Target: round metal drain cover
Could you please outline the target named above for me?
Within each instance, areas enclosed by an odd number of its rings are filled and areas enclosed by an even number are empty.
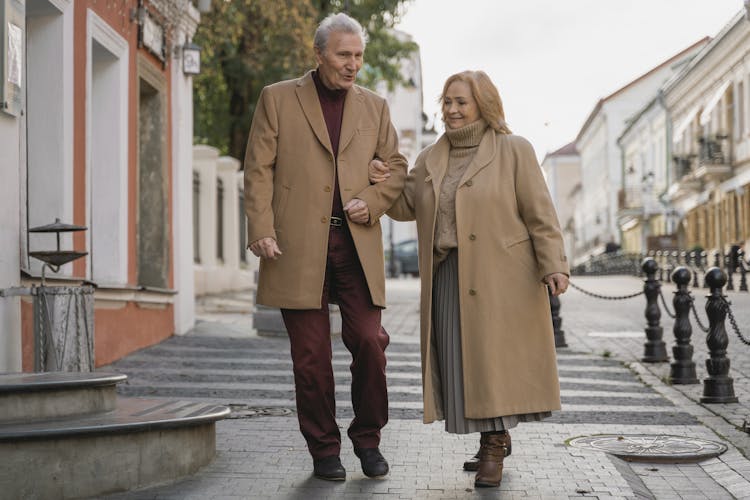
[[[696,462],[715,457],[726,451],[727,447],[723,444],[698,438],[664,435],[634,434],[636,435],[600,435],[579,437],[569,441],[570,446],[587,449],[591,449],[608,453],[628,461],[640,462],[680,463],[687,462]]]
[[[251,407],[245,404],[228,404],[231,411],[229,418],[238,419],[265,416],[288,416],[294,414],[292,409],[280,407]]]

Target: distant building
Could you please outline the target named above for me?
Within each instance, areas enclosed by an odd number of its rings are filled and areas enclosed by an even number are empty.
[[[582,182],[581,199],[575,214],[576,244],[574,262],[580,262],[591,256],[604,252],[607,243],[621,244],[621,236],[617,218],[619,196],[623,180],[621,151],[617,142],[628,124],[628,120],[656,96],[660,86],[680,68],[682,63],[693,56],[705,43],[705,39],[682,51],[663,63],[599,101],[586,120],[577,137],[576,144],[581,160],[581,176]]]
[[[392,121],[398,133],[400,151],[407,159],[409,168],[413,168],[414,164],[419,153],[425,146],[424,141],[424,119],[422,101],[423,97],[422,74],[420,51],[418,47],[410,56],[401,62],[401,75],[406,84],[400,84],[389,90],[385,81],[375,89],[379,94],[385,97],[389,106]],[[385,249],[389,248],[391,242],[395,243],[409,239],[416,239],[416,224],[412,222],[397,222],[385,216],[381,219]],[[411,35],[395,30],[394,35],[403,41],[412,41]]]
[[[566,255],[572,256],[575,245],[575,206],[578,201],[576,197],[580,194],[581,176],[580,156],[576,148],[575,142],[571,142],[555,151],[547,154],[541,164],[553,202],[555,206],[565,242]]]

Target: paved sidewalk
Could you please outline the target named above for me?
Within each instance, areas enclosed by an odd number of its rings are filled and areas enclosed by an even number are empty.
[[[459,469],[464,459],[476,452],[478,437],[448,435],[439,424],[421,424],[421,388],[418,337],[418,281],[406,279],[387,282],[389,306],[384,315],[384,325],[391,336],[388,366],[391,419],[383,432],[381,449],[391,464],[391,473],[381,481],[364,477],[347,439],[343,443],[342,460],[348,472],[346,483],[331,483],[312,478],[312,465],[294,415],[294,393],[287,339],[254,336],[250,325],[251,293],[202,299],[198,324],[190,336],[175,337],[104,368],[129,374],[129,383],[121,389],[124,395],[181,397],[187,399],[205,399],[233,405],[235,417],[217,423],[217,458],[195,475],[172,484],[106,497],[114,499],[397,498],[563,498],[750,499],[750,436],[738,429],[750,409],[750,348],[743,348],[731,339],[729,351],[739,404],[730,405],[698,405],[701,386],[669,386],[665,382],[669,364],[641,364],[644,297],[623,301],[603,301],[572,291],[562,297],[563,327],[569,347],[557,350],[564,410],[544,422],[523,424],[513,430],[513,455],[507,459],[501,488],[474,490],[473,475]],[[681,465],[626,462],[600,452],[568,446],[569,439],[600,434],[676,435],[725,443],[729,450],[715,459]],[[349,355],[339,339],[334,339],[334,365],[337,384],[337,409],[343,437],[352,414],[349,399]],[[573,278],[579,286],[604,294],[618,295],[639,290],[643,281],[628,277]],[[750,325],[750,294],[731,296],[740,325]],[[704,378],[705,342],[694,334],[699,378]],[[671,346],[671,319],[664,317],[665,341]]]

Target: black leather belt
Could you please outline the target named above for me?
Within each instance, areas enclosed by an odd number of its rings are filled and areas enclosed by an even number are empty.
[[[343,218],[332,216],[330,218],[330,226],[337,227],[342,227],[344,222]]]

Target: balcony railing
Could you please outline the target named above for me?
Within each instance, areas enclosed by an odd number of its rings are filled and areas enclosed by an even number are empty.
[[[707,164],[714,165],[728,165],[730,162],[729,154],[730,152],[728,136],[724,135],[714,135],[699,138],[698,142],[700,146],[699,161],[701,165]]]
[[[708,180],[721,181],[731,174],[731,150],[728,135],[718,135],[706,136],[699,138],[699,146],[698,165],[694,172],[695,178]]]
[[[674,168],[674,178],[677,182],[684,177],[692,173],[695,162],[696,154],[676,154],[672,157]]]

